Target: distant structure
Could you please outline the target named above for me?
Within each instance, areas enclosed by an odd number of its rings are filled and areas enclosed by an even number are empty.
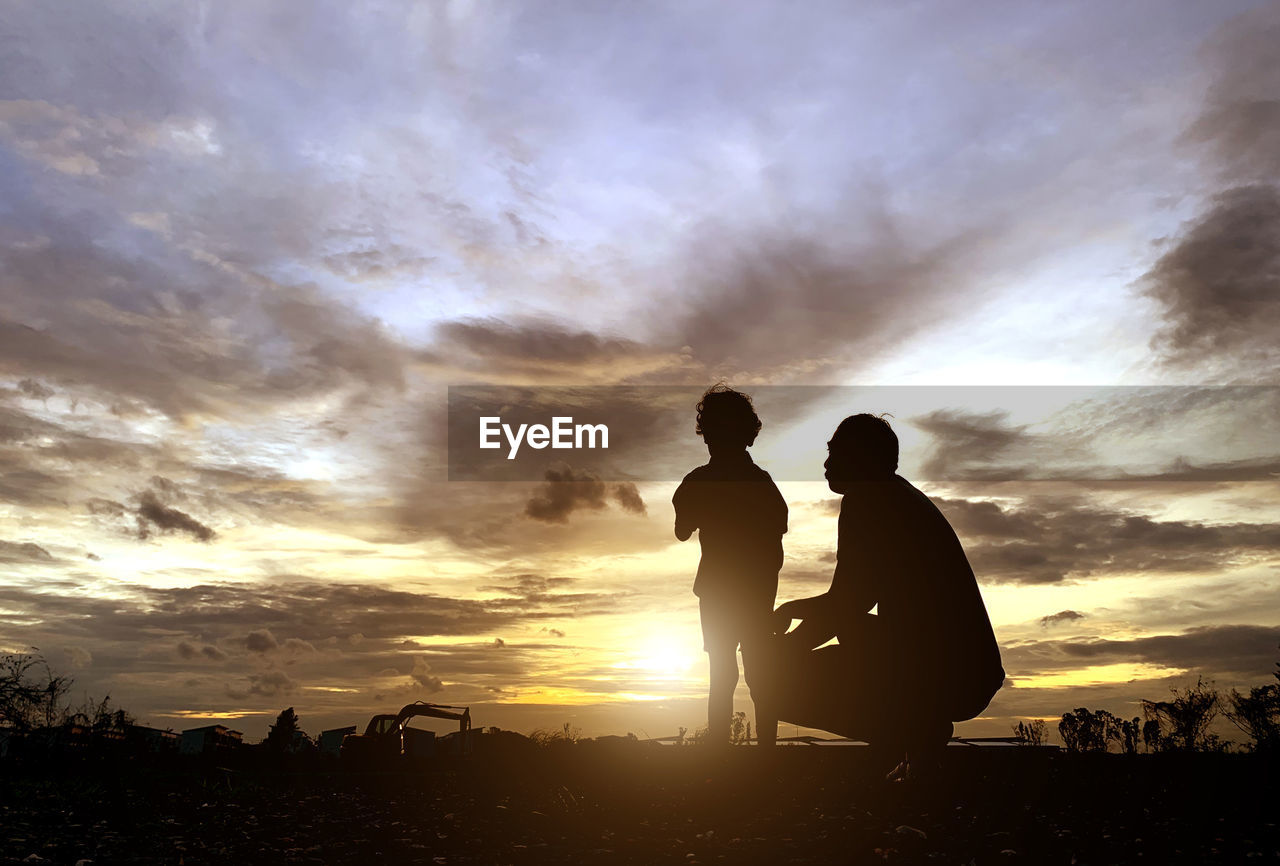
[[[338,757],[344,737],[350,734],[356,734],[358,729],[356,725],[350,725],[340,728],[327,730],[322,732],[319,739],[319,750],[321,754]]]
[[[179,753],[186,755],[202,755],[233,751],[242,745],[243,732],[232,730],[223,725],[215,724],[182,731],[179,743]]]
[[[148,726],[134,724],[128,727],[126,733],[126,740],[135,745],[139,751],[156,754],[168,753],[178,749],[179,737],[176,732],[166,729],[160,729]]]

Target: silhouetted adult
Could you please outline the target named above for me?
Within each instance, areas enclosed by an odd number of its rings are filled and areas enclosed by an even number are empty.
[[[778,638],[769,682],[780,720],[837,733],[885,747],[894,761],[935,752],[953,734],[952,722],[973,718],[986,707],[1004,680],[999,651],[973,572],[956,535],[939,509],[921,492],[897,474],[898,440],[886,420],[862,413],[844,419],[828,444],[826,476],[831,491],[843,495],[839,519],[837,562],[829,591],[818,596],[787,602],[775,611],[775,631],[784,632],[795,618],[802,621],[793,631]],[[835,636],[839,643],[816,650]]]

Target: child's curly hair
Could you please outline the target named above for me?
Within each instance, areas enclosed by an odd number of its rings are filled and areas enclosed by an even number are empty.
[[[708,442],[731,444],[742,444],[743,448],[753,444],[762,425],[749,396],[733,389],[721,381],[706,391],[696,407],[697,411],[695,433]]]

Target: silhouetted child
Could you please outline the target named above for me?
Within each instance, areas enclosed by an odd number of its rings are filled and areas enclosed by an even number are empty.
[[[704,438],[711,460],[686,475],[673,497],[676,537],[683,542],[697,529],[702,553],[693,589],[699,600],[704,646],[710,662],[710,689],[708,707],[708,734],[713,745],[728,743],[734,691],[738,680],[737,648],[742,647],[744,673],[749,687],[753,687],[753,673],[763,664],[771,636],[771,621],[783,557],[782,536],[787,530],[788,507],[770,476],[753,462],[746,449],[753,444],[762,425],[748,396],[721,384],[708,389],[697,406],[696,433]],[[758,687],[751,688],[760,745],[775,744],[778,713]]]

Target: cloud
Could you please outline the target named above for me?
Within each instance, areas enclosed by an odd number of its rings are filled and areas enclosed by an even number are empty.
[[[1064,622],[1069,622],[1085,618],[1085,615],[1077,611],[1067,609],[1042,617],[1040,623],[1042,627],[1046,627]]]
[[[1280,328],[1280,186],[1253,185],[1231,189],[1217,195],[1208,210],[1201,214],[1145,276],[1149,295],[1162,304],[1166,325],[1156,340],[1167,358],[1182,364],[1193,364],[1214,357],[1234,357],[1249,363],[1261,363],[1274,356],[1274,335]]]
[[[625,511],[636,514],[646,514],[644,504],[633,483],[622,483],[607,485],[593,473],[588,471],[576,472],[568,467],[546,469],[545,481],[527,502],[525,508],[525,515],[535,520],[551,523],[567,523],[570,514],[581,509],[598,511],[607,508],[607,495],[611,494]]]
[[[432,668],[425,658],[417,657],[414,661],[409,677],[414,683],[428,694],[433,694],[440,691],[444,685],[442,680],[431,673]]]
[[[913,419],[909,422],[933,437],[934,442],[921,470],[924,476],[937,479],[997,477],[1007,477],[1010,470],[1003,462],[1028,443],[1026,425],[1012,426],[1007,425],[1008,412],[973,413],[954,410],[937,410]]]
[[[499,637],[495,637],[492,645],[496,648],[502,648],[506,646],[506,641]]]
[[[1220,523],[1153,519],[1144,515],[1088,504],[1081,501],[1028,498],[1018,505],[942,498],[935,500],[962,539],[971,564],[980,580],[998,583],[1048,584],[1115,574],[1209,574],[1246,563],[1274,561],[1280,546],[1280,524]]]
[[[571,371],[576,380],[618,382],[620,371],[626,369],[632,376],[642,370],[674,366],[677,361],[675,353],[666,353],[630,339],[571,328],[553,320],[530,320],[506,321],[494,318],[454,320],[437,326],[433,353],[460,370],[480,370],[491,376],[515,375],[523,382],[531,377],[551,379]]]
[[[24,542],[20,543],[0,540],[0,563],[17,564],[50,563],[54,561],[54,557],[42,547],[32,542]]]
[[[227,658],[226,653],[215,646],[208,644],[198,646],[188,641],[180,641],[176,646],[176,650],[179,657],[185,660],[194,660],[201,657],[214,661],[222,661]]]
[[[1212,362],[1229,370],[1274,371],[1278,361],[1273,334],[1280,328],[1280,187],[1275,180],[1280,174],[1280,74],[1274,61],[1274,41],[1280,34],[1280,6],[1270,4],[1232,19],[1207,43],[1206,54],[1216,75],[1200,115],[1186,133],[1186,140],[1199,146],[1204,163],[1222,186],[1143,278],[1147,294],[1162,305],[1165,325],[1154,341],[1168,363],[1187,366]]]
[[[93,656],[90,651],[82,647],[74,646],[66,649],[65,653],[68,665],[73,669],[78,670],[88,667],[93,661]]]
[[[208,542],[217,536],[212,529],[180,510],[163,505],[159,500],[155,492],[148,490],[141,495],[137,512],[139,538],[149,538],[151,526],[165,532],[176,531],[186,532],[201,541]]]
[[[278,648],[279,645],[276,639],[268,629],[259,629],[250,632],[244,639],[245,646],[249,651],[259,653],[265,653]]]
[[[705,377],[757,378],[778,383],[802,378],[811,381],[853,363],[863,365],[909,337],[943,322],[963,291],[965,272],[989,229],[978,218],[956,236],[937,243],[921,243],[882,210],[875,191],[859,200],[849,200],[830,226],[819,222],[809,234],[792,234],[772,223],[761,230],[708,226],[689,244],[681,294],[660,313],[672,347],[690,347],[690,364]],[[673,321],[671,308],[682,313]]]
[[[643,515],[648,514],[645,504],[634,483],[624,482],[612,485],[612,494],[614,499],[623,510],[631,513]]]
[[[54,390],[31,378],[22,379],[18,384],[19,390],[24,394],[34,399],[46,400],[51,397],[56,393]]]
[[[268,671],[261,673],[249,674],[247,688],[227,687],[227,694],[234,699],[242,699],[252,696],[271,698],[290,695],[296,692],[300,685],[299,681],[280,671]]]
[[[1179,634],[1160,634],[1120,640],[1100,638],[1053,641],[1030,641],[1002,649],[1002,657],[1006,668],[1011,674],[1020,675],[1123,662],[1142,662],[1163,667],[1188,670],[1210,676],[1262,678],[1274,669],[1276,649],[1280,636],[1280,626],[1234,625],[1192,627]]]

